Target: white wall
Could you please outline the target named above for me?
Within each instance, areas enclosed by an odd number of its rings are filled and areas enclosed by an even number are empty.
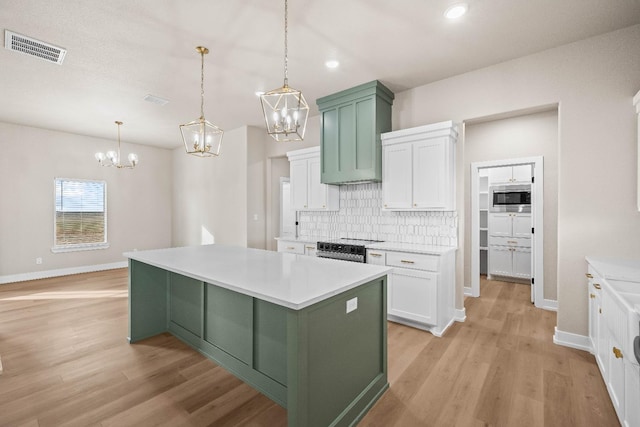
[[[253,248],[266,249],[266,204],[267,174],[266,169],[267,160],[265,155],[266,151],[266,143],[271,137],[262,129],[254,127],[247,127],[247,140],[248,144],[247,157],[247,246]]]
[[[636,210],[636,119],[631,99],[640,87],[640,24],[628,28],[468,73],[396,94],[393,110],[393,129],[401,129],[451,119],[461,123],[466,120],[545,105],[559,104],[558,251],[558,330],[583,335],[587,335],[587,299],[584,275],[586,255],[606,255],[630,258],[640,258],[640,239],[634,238],[640,234],[640,215]],[[464,231],[464,160],[465,144],[464,139],[457,146],[458,211],[460,220],[460,244],[465,246]],[[463,306],[464,254],[458,250],[456,284],[458,309]]]
[[[126,251],[168,247],[171,241],[171,154],[169,150],[122,142],[123,158],[127,153],[136,152],[141,162],[134,170],[121,170],[99,166],[94,157],[94,153],[117,148],[116,130],[114,125],[114,140],[109,140],[0,122],[0,183],[2,190],[0,217],[0,277],[114,263],[127,261],[121,254]],[[54,209],[54,181],[58,177],[107,181],[107,216],[109,249],[60,253],[52,253]],[[40,256],[44,262],[39,266],[34,262]],[[126,139],[126,123],[122,132]]]
[[[247,128],[243,127],[225,132],[220,155],[213,158],[201,158],[186,154],[182,147],[172,151],[173,175],[173,246],[186,246],[213,243],[241,246],[247,246]]]
[[[471,280],[470,270],[471,258],[471,217],[470,213],[471,187],[470,175],[471,163],[486,161],[539,156],[544,157],[544,229],[544,299],[557,300],[557,245],[558,183],[558,111],[554,110],[496,120],[486,121],[465,125],[464,138],[465,149],[464,158],[464,189],[465,211],[464,238],[467,243],[464,248],[465,286],[470,286]]]

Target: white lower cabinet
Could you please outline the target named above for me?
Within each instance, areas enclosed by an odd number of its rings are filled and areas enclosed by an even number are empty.
[[[316,256],[317,247],[316,243],[306,243],[298,241],[291,241],[278,239],[277,244],[277,251],[298,254],[303,255]]]
[[[455,254],[454,250],[439,254],[412,253],[386,250],[385,251],[368,249],[367,254],[367,263],[392,267],[392,271],[387,277],[387,290],[388,320],[404,324],[429,331],[436,336],[441,336],[449,326],[453,323],[455,315],[454,286]]]
[[[590,264],[587,275],[588,280],[587,291],[589,310],[589,342],[612,403],[622,426],[629,427],[640,427],[640,369],[636,363],[628,342],[630,336],[628,327],[638,328],[638,320],[630,322],[628,311],[607,280],[603,279]]]

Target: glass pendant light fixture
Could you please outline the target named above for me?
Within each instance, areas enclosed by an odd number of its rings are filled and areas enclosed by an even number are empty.
[[[224,131],[204,118],[204,55],[210,53],[207,47],[199,46],[195,48],[201,54],[201,115],[198,119],[188,123],[180,125],[180,129],[185,147],[186,153],[202,157],[219,156]]]
[[[304,137],[309,110],[309,106],[301,92],[288,86],[288,45],[287,41],[288,31],[288,5],[287,0],[285,0],[284,39],[284,83],[283,87],[266,92],[260,96],[263,111],[268,134],[272,136],[276,141],[302,141]]]
[[[138,164],[139,160],[137,154],[133,153],[130,153],[127,158],[130,164],[121,164],[121,152],[120,148],[121,144],[120,139],[120,126],[124,123],[120,121],[114,121],[118,128],[118,145],[117,152],[110,150],[105,154],[101,152],[96,153],[95,156],[96,159],[101,166],[115,167],[119,169],[125,168],[132,169]]]

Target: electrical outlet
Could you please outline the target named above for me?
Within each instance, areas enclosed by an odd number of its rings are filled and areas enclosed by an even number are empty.
[[[41,257],[37,257],[36,260],[36,264],[39,265],[43,263],[43,259]]]
[[[358,298],[356,297],[353,298],[347,301],[346,306],[346,312],[347,314],[357,309],[358,303]]]

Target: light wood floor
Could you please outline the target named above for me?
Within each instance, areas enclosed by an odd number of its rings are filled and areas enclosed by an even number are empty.
[[[144,426],[151,425],[286,426],[285,410],[170,335],[161,335],[134,345],[127,344],[127,270],[116,270],[0,286],[0,356],[4,370],[0,376],[0,426]],[[593,356],[585,352],[557,346],[552,343],[556,313],[535,309],[529,302],[529,287],[524,285],[482,281],[482,298],[465,300],[467,321],[455,324],[441,339],[417,330],[389,322],[389,388],[359,426],[615,426],[618,422]]]

